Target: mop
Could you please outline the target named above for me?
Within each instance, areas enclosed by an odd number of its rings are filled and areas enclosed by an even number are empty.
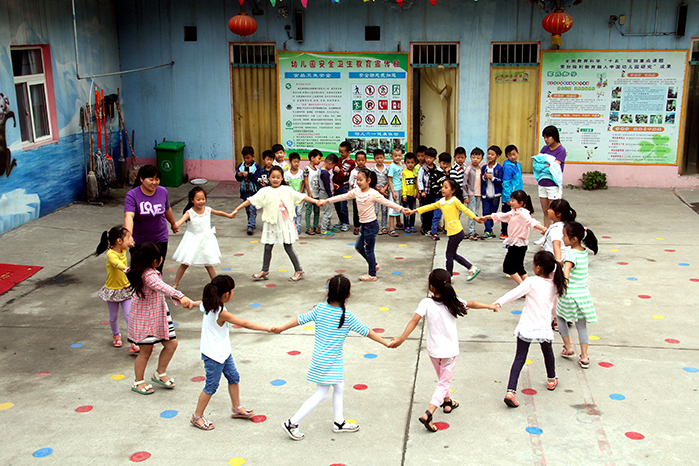
[[[87,195],[88,201],[96,201],[99,196],[99,189],[97,179],[94,170],[94,159],[92,151],[91,115],[91,110],[89,102],[87,104],[87,117],[88,139],[89,150],[90,170],[87,175]]]

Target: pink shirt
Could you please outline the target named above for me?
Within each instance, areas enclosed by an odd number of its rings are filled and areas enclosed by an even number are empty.
[[[494,222],[501,222],[508,223],[508,238],[505,239],[504,246],[527,246],[530,230],[540,223],[532,217],[528,210],[524,208],[518,208],[505,213],[499,212],[491,214]]]
[[[502,306],[526,295],[525,301],[519,323],[514,333],[528,339],[537,339],[542,338],[548,340],[553,340],[553,331],[551,327],[551,319],[555,312],[557,299],[556,288],[552,280],[537,276],[533,276],[526,279],[518,286],[500,298],[495,302]]]
[[[360,223],[368,223],[373,222],[376,218],[374,203],[378,202],[395,210],[401,211],[402,207],[395,203],[388,200],[376,190],[371,188],[367,191],[363,192],[358,187],[351,190],[347,193],[329,198],[327,202],[337,202],[352,199],[356,199]]]

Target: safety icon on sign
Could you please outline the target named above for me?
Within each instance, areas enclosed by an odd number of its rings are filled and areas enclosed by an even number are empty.
[[[388,86],[384,85],[380,85],[378,89],[379,94],[382,96],[386,96],[388,93]]]
[[[369,100],[365,102],[365,106],[366,110],[372,111],[375,107],[375,103],[373,100]]]
[[[374,86],[370,85],[365,86],[365,90],[366,94],[370,96],[374,95],[375,91],[375,90]]]
[[[384,126],[388,125],[388,123],[385,117],[385,115],[382,115],[378,123],[379,125]]]
[[[367,125],[373,125],[375,122],[375,116],[372,114],[367,114],[365,118],[365,121]]]
[[[362,116],[357,114],[354,114],[352,118],[352,123],[355,125],[360,125],[362,122]]]

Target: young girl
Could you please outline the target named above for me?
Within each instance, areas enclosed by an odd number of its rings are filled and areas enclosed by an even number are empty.
[[[349,186],[350,190],[357,188],[357,181],[358,173],[366,167],[366,153],[362,151],[358,151],[355,156],[356,165],[350,173],[349,182]],[[353,215],[354,235],[359,235],[361,227],[356,198],[352,201]]]
[[[98,292],[98,296],[108,304],[109,314],[109,321],[113,336],[113,347],[118,348],[123,346],[118,323],[119,307],[121,305],[124,318],[128,329],[130,307],[133,289],[124,271],[127,266],[126,251],[135,245],[132,236],[128,230],[121,226],[116,226],[102,233],[100,242],[96,249],[95,255],[99,255],[109,248],[106,261],[107,277],[105,284]],[[138,353],[139,347],[131,343],[129,353]]]
[[[589,339],[588,338],[587,323],[597,323],[597,318],[588,286],[588,255],[585,246],[596,254],[598,250],[597,240],[593,232],[576,222],[570,222],[565,224],[563,235],[564,244],[570,248],[565,257],[564,268],[564,273],[568,281],[567,292],[559,298],[556,310],[559,331],[564,343],[562,354],[566,358],[575,354],[571,344],[567,322],[574,322],[578,332],[580,347],[580,355],[578,361],[581,368],[585,369],[589,368],[590,362],[588,354]]]
[[[452,179],[448,178],[442,184],[441,193],[443,197],[436,202],[422,206],[415,210],[411,210],[408,214],[413,214],[416,212],[422,214],[439,208],[443,214],[445,226],[448,238],[448,243],[446,251],[446,270],[453,276],[453,264],[454,260],[469,270],[467,281],[473,280],[481,270],[458,254],[457,250],[465,235],[459,217],[459,211],[464,212],[470,219],[477,219],[476,215],[463,204],[462,188]]]
[[[190,221],[188,228],[172,258],[181,264],[177,271],[173,287],[177,289],[180,281],[188,267],[194,265],[204,265],[211,279],[217,275],[213,266],[220,263],[221,254],[215,234],[215,228],[211,228],[211,214],[232,219],[231,214],[209,208],[205,206],[207,199],[206,193],[202,187],[195,187],[189,191],[188,197],[189,201],[183,210],[183,216],[176,224],[178,228],[185,222]]]
[[[262,216],[264,223],[261,241],[265,246],[262,269],[259,273],[253,274],[253,278],[268,280],[272,251],[275,244],[282,243],[286,252],[293,264],[295,272],[289,281],[298,281],[304,273],[292,245],[298,238],[298,233],[294,222],[295,212],[295,205],[301,205],[305,201],[319,206],[318,200],[296,191],[284,184],[284,173],[280,167],[275,166],[271,168],[269,177],[270,185],[262,189],[234,209],[231,215],[234,219],[238,211],[251,204],[257,209],[263,208]]]
[[[377,281],[376,271],[381,267],[376,264],[374,249],[376,237],[379,232],[379,226],[374,205],[378,203],[396,210],[407,211],[395,203],[388,200],[382,194],[375,190],[377,180],[376,173],[363,168],[357,175],[357,188],[353,189],[347,193],[319,201],[319,205],[352,199],[356,200],[360,223],[360,234],[355,244],[355,249],[367,262],[369,268],[367,273],[358,278],[362,281]]]
[[[520,320],[514,332],[517,339],[517,346],[516,355],[511,368],[506,395],[504,402],[509,406],[515,408],[520,405],[516,400],[516,391],[519,375],[526,359],[531,341],[536,341],[540,343],[544,358],[547,375],[547,390],[554,390],[559,382],[555,372],[555,362],[552,348],[553,332],[550,323],[551,314],[555,306],[557,296],[562,296],[565,292],[565,279],[562,269],[558,266],[552,253],[540,251],[534,255],[533,266],[536,276],[527,278],[515,288],[497,300],[494,304],[499,308],[504,305],[525,296],[525,301]]]
[[[449,393],[452,375],[459,353],[459,345],[456,318],[467,314],[467,307],[496,310],[496,306],[472,301],[467,302],[457,297],[456,293],[451,284],[451,274],[443,269],[434,269],[429,276],[429,289],[433,296],[422,300],[401,336],[390,341],[389,347],[398,348],[407,338],[419,323],[422,317],[426,317],[427,325],[427,350],[439,381],[428,408],[419,420],[430,433],[438,431],[432,422],[433,415],[438,407],[442,407],[445,414],[449,414],[458,407],[459,403],[451,399]]]
[[[338,433],[359,431],[359,425],[345,421],[343,410],[343,345],[348,333],[352,331],[387,346],[387,341],[363,324],[350,312],[346,311],[345,302],[350,296],[351,281],[340,273],[329,280],[327,302],[317,304],[312,310],[293,319],[282,326],[271,328],[273,332],[278,334],[288,329],[314,321],[316,326],[315,345],[307,380],[318,385],[315,392],[292,417],[283,423],[284,429],[293,440],[301,440],[306,436],[299,431],[298,424],[322,401],[327,397],[330,387],[333,386],[334,432]]]
[[[145,243],[141,248],[132,252],[132,265],[127,276],[134,289],[128,329],[128,341],[141,347],[135,362],[135,380],[131,389],[139,394],[148,395],[154,393],[152,385],[145,382],[144,375],[148,361],[152,353],[154,344],[160,343],[164,346],[159,356],[158,365],[151,381],[166,388],[171,389],[175,387],[174,379],[167,376],[166,369],[177,347],[175,329],[164,296],[170,296],[176,304],[181,303],[183,307],[191,308],[191,300],[182,293],[166,284],[156,269],[163,261],[160,249],[156,243]]]
[[[241,319],[230,313],[224,305],[232,299],[235,282],[229,275],[218,275],[204,288],[202,301],[198,303],[203,315],[200,349],[206,372],[206,384],[199,397],[196,409],[190,421],[192,425],[203,430],[214,430],[214,424],[204,418],[204,412],[212,396],[217,391],[222,373],[229,382],[228,389],[232,403],[232,417],[248,419],[254,415],[253,411],[245,409],[240,403],[239,384],[239,375],[234,363],[231,352],[231,345],[229,337],[229,323],[253,330],[269,331],[270,329],[259,324]]]
[[[522,190],[517,190],[511,194],[510,203],[511,211],[503,213],[496,212],[482,218],[491,219],[495,222],[501,222],[508,223],[508,236],[504,241],[507,251],[503,264],[503,272],[510,275],[518,285],[528,276],[524,266],[524,261],[528,245],[528,240],[530,229],[536,229],[545,234],[546,228],[530,216],[534,211],[530,196]]]
[[[557,261],[563,265],[563,259],[570,248],[563,243],[563,231],[565,222],[573,222],[576,217],[576,212],[565,199],[557,199],[550,202],[549,208],[547,214],[549,219],[553,222],[548,228],[544,237],[544,241],[542,245],[542,249],[553,253]]]

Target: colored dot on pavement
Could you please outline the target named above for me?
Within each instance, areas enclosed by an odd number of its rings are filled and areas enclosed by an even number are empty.
[[[357,424],[357,421],[353,419],[346,419],[346,422],[354,424]],[[342,466],[344,466],[343,464]]]
[[[601,238],[607,239],[611,239],[611,236],[602,236]]]
[[[233,255],[236,257],[240,257],[244,255],[243,253],[237,253]]]
[[[299,244],[303,245],[307,244],[307,242],[299,242]]]
[[[113,380],[121,380],[125,378],[125,375],[123,374],[116,374],[109,377]]]
[[[668,252],[677,252],[673,249],[666,249],[663,251]]]
[[[619,265],[629,265],[628,262],[618,262]]]
[[[178,413],[178,411],[174,410],[166,410],[160,413],[160,417],[168,419],[174,418]]]
[[[93,406],[85,405],[86,406],[81,406],[75,409],[76,412],[81,413],[85,413],[91,411],[93,408]]]
[[[379,307],[379,311],[388,311],[391,309],[388,307]]]
[[[392,275],[401,275],[401,272],[392,272]]]
[[[42,372],[38,372],[38,373],[34,375],[37,377],[42,377],[49,376],[50,374],[50,372],[43,371]]]
[[[246,460],[240,457],[235,457],[237,458],[232,458],[228,463],[229,466],[240,466],[246,463]]]
[[[629,439],[636,440],[641,440],[645,438],[642,434],[635,432],[626,432],[625,434]]]
[[[376,328],[372,329],[374,332],[380,334],[380,333],[384,333],[386,331],[382,328]]]
[[[694,367],[684,367],[683,370],[687,372],[694,373],[695,373],[699,372],[699,369],[698,369]],[[0,404],[0,410],[1,408],[2,404],[1,406]],[[9,404],[11,404],[10,402]]]
[[[11,408],[15,405],[13,403],[7,402],[5,403],[0,404],[0,410],[6,410]],[[685,369],[686,371],[686,368]]]
[[[613,367],[613,364],[609,362],[599,362],[598,365],[602,367],[608,368]]]
[[[342,257],[346,259],[351,259],[352,256],[346,255]]]
[[[83,347],[83,344],[81,343],[75,343],[70,345],[70,348],[79,348]]]
[[[173,327],[177,327],[179,324],[178,322],[174,322],[173,320],[172,325],[173,323]]]
[[[525,361],[525,365],[529,365],[533,364],[533,360],[527,359]]]
[[[610,399],[620,401],[625,400],[625,396],[620,394],[610,394],[609,397]]]
[[[356,244],[354,243],[347,243],[348,246],[353,246]]]
[[[278,273],[279,272],[283,273],[289,271],[286,269],[278,269]]]
[[[222,271],[229,271],[233,269],[230,268],[223,268]]]
[[[665,339],[664,341],[671,344],[679,344],[680,342],[679,340],[673,339]]]
[[[657,320],[661,320],[665,319],[665,317],[661,315],[653,315],[652,317]]]
[[[53,449],[51,448],[42,448],[40,449],[35,451],[32,455],[32,456],[37,457],[45,457],[53,453]]]
[[[617,252],[620,250],[616,248],[613,248],[609,250],[612,252]]]
[[[512,314],[517,315],[521,315],[522,313],[522,311],[520,310],[514,310],[513,309]]]
[[[253,240],[249,242],[252,244],[255,244],[259,242],[257,240]]]
[[[234,324],[231,326],[236,329],[241,329],[244,327]]]
[[[638,278],[634,277],[628,277],[627,280],[632,281],[638,281]]]
[[[205,376],[194,376],[196,377],[192,377],[191,380],[193,382],[202,382],[206,380]]]
[[[287,354],[293,356],[300,355],[301,353],[302,352],[295,350],[291,350],[293,351],[288,351]]]
[[[399,247],[407,247],[407,244],[399,244]]]
[[[690,281],[693,282],[699,282],[699,278],[691,278]]]
[[[372,353],[369,353],[364,355],[364,358],[369,359],[373,359],[377,358],[377,355]]]
[[[339,270],[335,270],[335,272],[341,274],[345,272],[346,271],[341,269]]]
[[[269,284],[265,285],[266,287],[271,288],[276,287],[276,284]]]
[[[450,427],[448,423],[444,422],[433,422],[434,426],[439,430],[445,430],[449,428]]]
[[[458,276],[461,274],[458,272],[453,272],[453,276]]]
[[[174,271],[177,269],[175,268],[169,268],[165,270],[169,271]]]
[[[663,240],[665,239],[661,237],[657,237],[654,239],[659,240]]]
[[[395,257],[396,260],[402,260],[405,258],[401,257]]]
[[[677,265],[682,266],[688,266],[691,264],[687,263],[680,263]]]
[[[541,428],[537,427],[530,426],[525,429],[526,432],[533,435],[541,435],[543,432]]]
[[[264,415],[257,415],[250,418],[250,420],[254,423],[259,423],[263,422],[267,420],[267,417]]]
[[[133,454],[129,457],[130,461],[135,462],[142,462],[150,458],[151,456],[152,455],[148,452],[142,451],[141,452],[137,452]]]
[[[102,321],[101,320],[100,325],[109,325],[109,321]]]
[[[529,388],[521,390],[521,393],[527,395],[534,395],[538,392],[536,390]]]
[[[365,390],[369,387],[367,385],[361,384],[356,384],[352,387],[356,390]]]
[[[651,296],[649,295],[639,295],[637,296],[641,299],[651,299]]]
[[[397,290],[394,288],[386,288],[385,291],[390,292],[394,292]]]
[[[250,306],[248,307],[254,308],[258,308],[262,305],[259,303],[252,303],[248,305]]]
[[[311,325],[305,325],[307,326],[303,326],[302,329],[307,330],[314,330],[315,328],[315,326]]]
[[[600,340],[600,337],[595,335],[590,335],[589,338],[589,340],[597,341]]]
[[[281,379],[276,379],[270,382],[273,386],[281,386],[286,384],[286,381]]]

